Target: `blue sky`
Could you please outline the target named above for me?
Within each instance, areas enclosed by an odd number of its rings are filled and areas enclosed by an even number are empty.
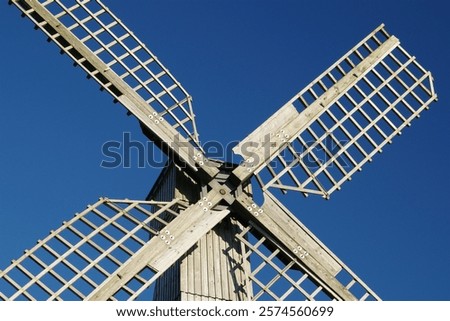
[[[136,33],[172,72],[193,97],[198,129],[203,142],[215,140],[224,144],[243,138],[330,65],[382,22],[425,67],[433,72],[439,101],[379,155],[328,201],[313,197],[306,199],[299,195],[288,195],[285,201],[298,217],[384,300],[450,300],[449,252],[450,240],[449,169],[448,164],[449,80],[450,32],[449,8],[445,1],[399,1],[193,0],[146,1],[142,0],[112,1],[104,0],[106,4]],[[30,22],[20,18],[19,12],[4,1],[0,5],[0,98],[1,106],[0,129],[0,269],[61,223],[100,197],[140,199],[145,197],[160,170],[152,168],[138,168],[136,159],[130,168],[105,169],[100,167],[102,145],[109,140],[121,140],[124,132],[130,132],[132,139],[146,142],[134,118],[126,116],[125,110],[114,104],[106,93],[100,93],[94,80],[87,81],[82,71],[73,67],[68,57],[59,55],[55,45],[46,43],[43,33],[34,31]]]

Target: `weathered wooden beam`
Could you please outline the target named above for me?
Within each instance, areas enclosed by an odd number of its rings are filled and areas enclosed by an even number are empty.
[[[229,210],[217,211],[212,209],[223,199],[218,192],[212,191],[196,204],[189,207],[170,223],[161,230],[158,237],[154,237],[147,243],[87,297],[86,300],[96,301],[107,300],[123,286],[128,282],[144,268],[148,266],[154,271],[159,274],[165,271],[193,246],[197,243],[198,240],[229,214]]]
[[[245,162],[233,172],[234,177],[241,181],[245,181],[252,175],[260,170],[281,150],[294,140],[313,122],[352,87],[359,81],[376,65],[393,50],[399,45],[399,41],[396,37],[392,36],[366,58],[341,79],[331,88],[324,93],[303,111],[296,115],[292,100],[284,106],[272,117],[258,128],[247,138],[233,149],[234,152],[244,157]],[[249,147],[250,139],[256,143],[255,147],[251,149]]]
[[[201,168],[209,177],[214,177],[219,170],[207,162],[207,158],[203,151],[195,147],[184,137],[179,134],[171,125],[164,121],[159,117],[155,116],[159,114],[133,89],[66,27],[54,16],[37,0],[12,0],[12,2],[34,21],[56,44],[77,62],[82,61],[80,65],[106,89],[134,115],[154,134],[154,138],[161,142],[156,141],[157,145],[166,145],[187,164],[194,170]]]
[[[352,293],[347,290],[335,277],[343,267],[328,253],[332,252],[327,248],[302,224],[281,204],[273,197],[266,193],[264,204],[260,207],[250,198],[243,195],[237,199],[240,208],[240,212],[247,212],[247,218],[249,214],[252,221],[256,222],[286,248],[290,255],[296,258],[301,266],[311,275],[315,277],[317,282],[333,297],[339,300],[356,300]]]

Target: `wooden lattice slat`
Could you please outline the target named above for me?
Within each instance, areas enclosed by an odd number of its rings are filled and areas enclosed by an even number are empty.
[[[365,163],[372,161],[374,154],[382,152],[383,147],[387,144],[407,126],[437,98],[433,85],[431,73],[423,68],[416,60],[401,47],[398,39],[388,34],[381,25],[298,94],[264,124],[242,142],[234,151],[244,156],[247,172],[257,174],[259,182],[264,190],[276,188],[284,192],[291,190],[306,194],[317,194],[327,198],[356,172],[361,170]],[[241,148],[252,143],[256,145],[253,155],[248,150],[243,154]],[[270,136],[270,146],[264,140]],[[242,179],[249,176],[241,174]]]
[[[163,228],[167,223],[178,215],[176,209],[178,201],[166,202],[153,202],[121,200],[111,200],[103,198],[83,211],[54,231],[30,250],[25,251],[25,254],[0,273],[0,298],[7,300],[27,299],[32,300],[62,300],[85,299],[89,294],[93,290],[121,266],[150,239],[160,232],[154,228],[150,228],[153,222],[158,222],[159,228]],[[157,273],[146,267],[121,289],[124,293],[128,293],[128,297],[136,297],[147,289],[149,285],[149,280],[154,281]]]
[[[178,130],[180,134],[200,148],[192,105],[192,98],[188,93],[169,71],[157,58],[100,0],[85,1],[55,0],[48,1],[40,0],[35,2],[39,3],[51,15],[58,20],[59,28],[65,28],[86,46],[91,53],[101,60],[110,71],[118,75],[127,85],[144,99],[152,108],[155,112],[148,112],[148,116],[157,123],[165,121]],[[10,2],[16,6],[35,23],[36,27],[42,29],[47,36],[60,47],[62,53],[65,53],[73,59],[75,65],[79,65],[88,73],[88,77],[97,80],[103,89],[107,90],[116,100],[122,95],[121,91],[102,74],[107,70],[99,70],[88,61],[86,56],[82,54],[58,32],[25,1],[16,0]]]
[[[271,236],[257,225],[250,221],[246,228],[236,237],[241,241],[244,247],[245,258],[250,262],[251,270],[249,277],[252,283],[252,287],[253,291],[252,300],[334,300],[338,299],[328,292],[321,286],[321,282],[314,274],[307,272],[301,261],[296,258],[278,242]],[[370,289],[346,266],[341,262],[342,268],[335,277],[344,281],[347,289],[359,300],[379,300],[379,297]],[[302,248],[296,249],[305,256],[310,254]]]

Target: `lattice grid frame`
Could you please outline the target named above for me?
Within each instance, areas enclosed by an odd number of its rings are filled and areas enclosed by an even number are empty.
[[[411,125],[412,120],[419,117],[422,111],[429,108],[429,104],[437,98],[433,85],[433,79],[430,72],[426,70],[397,43],[377,64],[373,66],[352,86],[346,90],[329,106],[324,106],[323,111],[308,124],[297,136],[290,138],[287,144],[270,158],[267,163],[256,171],[258,181],[264,190],[274,187],[283,191],[294,190],[307,194],[319,194],[326,198],[335,191],[340,189],[342,184],[351,178],[356,171],[360,171],[365,163],[370,162],[376,153],[381,153],[383,147],[387,144],[407,126]],[[303,90],[288,103],[303,113],[309,112],[308,108],[324,96],[329,95],[338,82],[354,70],[371,54],[392,38],[385,30],[383,26],[380,26]]]
[[[70,220],[41,240],[32,249],[25,251],[25,254],[0,273],[0,300],[82,300],[87,298],[89,294],[112,274],[153,237],[166,237],[158,234],[171,220],[178,216],[178,211],[181,206],[177,199],[170,202],[138,201],[124,200],[112,200],[103,197],[93,205],[89,205],[85,211],[77,214]],[[117,292],[110,300],[131,300],[138,299],[161,274],[147,266]]]
[[[244,229],[236,237],[242,243],[244,256],[245,260],[250,261],[251,268],[249,276],[251,283],[250,285],[253,293],[251,299],[255,301],[259,300],[294,301],[306,300],[313,301],[319,301],[340,300],[326,290],[326,286],[322,285],[319,279],[316,278],[313,273],[308,272],[304,265],[269,234],[252,221],[249,221]],[[334,255],[330,252],[334,259],[341,264],[341,268],[335,276],[356,299],[362,301],[372,301],[380,299],[368,286],[341,261]],[[298,248],[297,251],[305,256],[310,254],[302,248]]]
[[[38,2],[77,38],[96,56],[105,63],[110,72],[116,73],[126,84],[143,98],[155,111],[148,116],[157,123],[166,121],[172,126],[184,137],[192,142],[201,150],[195,121],[195,117],[192,107],[192,98],[189,94],[169,71],[133,32],[127,27],[99,0],[38,0]],[[39,28],[56,44],[61,48],[61,53],[65,53],[74,60],[74,66],[81,66],[87,73],[89,78],[93,78],[107,91],[116,99],[123,94],[112,84],[78,52],[55,30],[24,1],[18,0],[11,0],[9,4],[14,4],[35,23],[35,29]]]

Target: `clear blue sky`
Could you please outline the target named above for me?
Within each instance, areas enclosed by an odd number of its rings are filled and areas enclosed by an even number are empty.
[[[225,143],[242,139],[325,69],[383,21],[390,33],[400,38],[403,46],[434,74],[439,101],[379,155],[328,201],[291,194],[286,200],[293,212],[384,300],[450,300],[450,261],[449,142],[449,101],[450,13],[447,1],[383,1],[217,0],[134,0],[120,1],[104,0],[106,4],[145,42],[193,96],[198,128],[203,141],[216,140]],[[0,5],[0,109],[0,270],[65,220],[102,196],[141,199],[145,197],[160,170],[152,168],[138,169],[136,159],[132,168],[103,169],[101,145],[110,140],[121,140],[122,132],[131,132],[133,139],[146,142],[134,118],[126,116],[125,110],[113,104],[108,94],[99,92],[96,82],[86,80],[82,71],[73,67],[68,57],[60,56],[54,44],[47,44],[43,33],[34,31],[31,22],[20,18],[19,12],[4,0]]]

